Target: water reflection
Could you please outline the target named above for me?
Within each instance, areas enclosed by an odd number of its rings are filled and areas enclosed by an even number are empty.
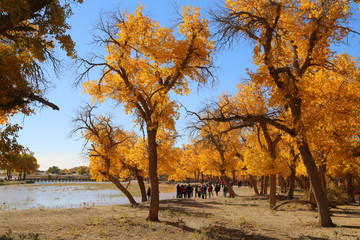
[[[86,183],[85,182],[77,183],[72,182],[70,183],[58,183],[54,184],[44,183],[39,183],[23,185],[9,185],[0,187],[0,209],[3,210],[28,209],[33,208],[68,208],[84,206],[95,206],[106,205],[125,204],[129,202],[125,196],[110,183],[96,183],[92,182]],[[175,197],[174,186],[160,187],[160,199],[169,199]],[[130,191],[140,192],[135,184],[130,184]],[[141,201],[141,197],[134,197],[137,202]],[[140,194],[137,193],[135,196]]]

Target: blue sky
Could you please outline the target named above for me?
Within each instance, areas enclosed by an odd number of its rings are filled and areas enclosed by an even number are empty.
[[[77,109],[90,101],[89,96],[82,94],[82,89],[73,86],[76,76],[76,64],[68,59],[63,58],[64,54],[59,51],[59,58],[65,60],[58,76],[53,75],[51,67],[47,70],[49,74],[48,78],[56,86],[49,90],[45,97],[60,107],[60,111],[55,111],[49,108],[37,109],[34,115],[25,117],[21,115],[14,117],[10,122],[20,124],[23,128],[19,133],[19,142],[34,152],[41,170],[46,170],[51,166],[58,166],[62,168],[69,168],[82,165],[88,165],[88,160],[82,155],[82,139],[76,141],[76,137],[71,139],[68,137],[72,127],[71,121]],[[214,87],[209,86],[198,90],[193,84],[193,90],[189,96],[185,97],[173,96],[190,110],[198,111],[207,100],[215,98],[224,92],[234,93],[236,84],[242,79],[247,78],[245,68],[252,68],[252,49],[245,40],[232,49],[219,52],[215,58],[215,64],[218,68],[216,72],[218,81]],[[94,28],[99,19],[100,13],[112,11],[118,8],[122,10],[127,9],[131,12],[137,7],[138,1],[105,0],[99,1],[85,0],[83,4],[73,6],[73,15],[69,21],[72,28],[69,32],[76,43],[76,49],[80,57],[86,57],[92,52],[100,52],[103,50],[91,45]],[[174,7],[175,1],[179,7],[190,4],[194,6],[200,6],[204,15],[211,6],[224,2],[217,0],[184,0],[178,1],[160,0],[142,1],[145,13],[163,25],[170,27],[176,18]],[[104,113],[110,112],[115,119],[117,124],[127,129],[133,128],[133,117],[123,113],[122,109],[111,102],[101,105],[99,112]],[[185,118],[186,114],[182,109],[180,118],[177,124],[177,129],[180,134],[185,134],[183,129],[190,120]],[[88,79],[97,79],[96,73],[92,73]],[[179,143],[184,143],[187,138],[179,139]],[[360,56],[354,53],[356,57]]]
[[[49,74],[48,78],[56,86],[48,90],[46,97],[60,107],[60,111],[55,111],[49,108],[36,109],[36,114],[29,116],[18,115],[12,119],[10,123],[17,123],[24,128],[20,130],[18,141],[35,153],[41,170],[46,170],[51,166],[57,165],[61,168],[69,168],[82,165],[88,165],[88,160],[82,155],[82,147],[83,141],[68,137],[72,127],[71,121],[77,109],[90,101],[89,95],[82,94],[81,87],[75,88],[73,84],[76,77],[76,64],[65,57],[59,49],[58,54],[63,61],[63,65],[58,76],[54,75],[50,67],[46,70]],[[196,85],[193,85],[193,90],[189,96],[185,97],[173,96],[189,109],[197,111],[206,100],[214,98],[225,91],[233,92],[236,85],[241,77],[246,77],[245,69],[251,66],[251,48],[245,46],[228,51],[224,51],[216,56],[215,65],[219,67],[217,71],[218,81],[214,87],[210,86],[197,90]],[[103,50],[91,44],[95,26],[99,19],[100,14],[117,9],[123,10],[127,9],[132,12],[137,6],[139,2],[135,1],[107,0],[99,1],[87,0],[82,4],[73,6],[73,15],[69,21],[72,28],[69,32],[76,44],[76,49],[80,57],[86,57],[92,52],[98,52]],[[170,27],[176,18],[174,7],[175,1],[163,0],[149,1],[140,1],[145,6],[144,12],[162,25]],[[116,124],[128,129],[133,128],[133,116],[125,115],[120,107],[116,107],[114,103],[100,104],[99,113],[110,113],[116,120]],[[190,4],[194,6],[200,6],[204,15],[209,7],[219,3],[215,0],[202,0],[184,1],[177,1],[177,6],[184,6]],[[186,133],[182,130],[190,119],[185,119],[186,114],[182,109],[180,118],[177,124],[177,129],[181,135]],[[90,75],[90,79],[98,78],[95,73]],[[179,139],[179,143],[185,142],[187,138]]]

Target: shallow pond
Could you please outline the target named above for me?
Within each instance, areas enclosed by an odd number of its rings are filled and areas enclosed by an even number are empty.
[[[80,182],[78,183],[70,182],[68,183],[39,183],[19,185],[14,185],[0,186],[0,210],[4,211],[9,210],[39,208],[69,208],[85,206],[93,206],[123,204],[129,203],[128,199],[111,183],[106,182],[100,183],[88,182]],[[160,199],[169,199],[175,197],[175,186],[168,185],[170,186],[160,186]],[[141,202],[140,191],[136,183],[132,183],[128,188],[137,202]]]

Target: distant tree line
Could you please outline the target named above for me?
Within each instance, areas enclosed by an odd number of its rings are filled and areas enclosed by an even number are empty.
[[[61,169],[57,166],[52,166],[51,168],[50,166],[46,172],[46,173],[53,174],[69,174],[76,173],[80,175],[88,175],[90,171],[90,168],[86,166],[82,166],[76,167],[69,169]]]

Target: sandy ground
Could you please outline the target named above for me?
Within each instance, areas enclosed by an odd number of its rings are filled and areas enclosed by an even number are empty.
[[[221,196],[208,199],[173,199],[161,201],[159,216],[160,222],[149,222],[145,220],[148,213],[149,203],[142,203],[137,206],[123,205],[75,208],[69,209],[38,209],[0,212],[0,239],[10,228],[15,240],[25,236],[29,239],[34,239],[34,233],[39,234],[40,239],[157,239],[217,239],[221,240],[252,239],[310,239],[314,240],[327,239],[360,239],[360,205],[344,205],[332,210],[332,218],[337,227],[331,228],[323,228],[318,226],[318,213],[303,206],[287,204],[278,211],[269,210],[267,198],[255,196],[252,189],[245,187],[235,188],[235,191],[239,196],[233,199],[225,198]]]

